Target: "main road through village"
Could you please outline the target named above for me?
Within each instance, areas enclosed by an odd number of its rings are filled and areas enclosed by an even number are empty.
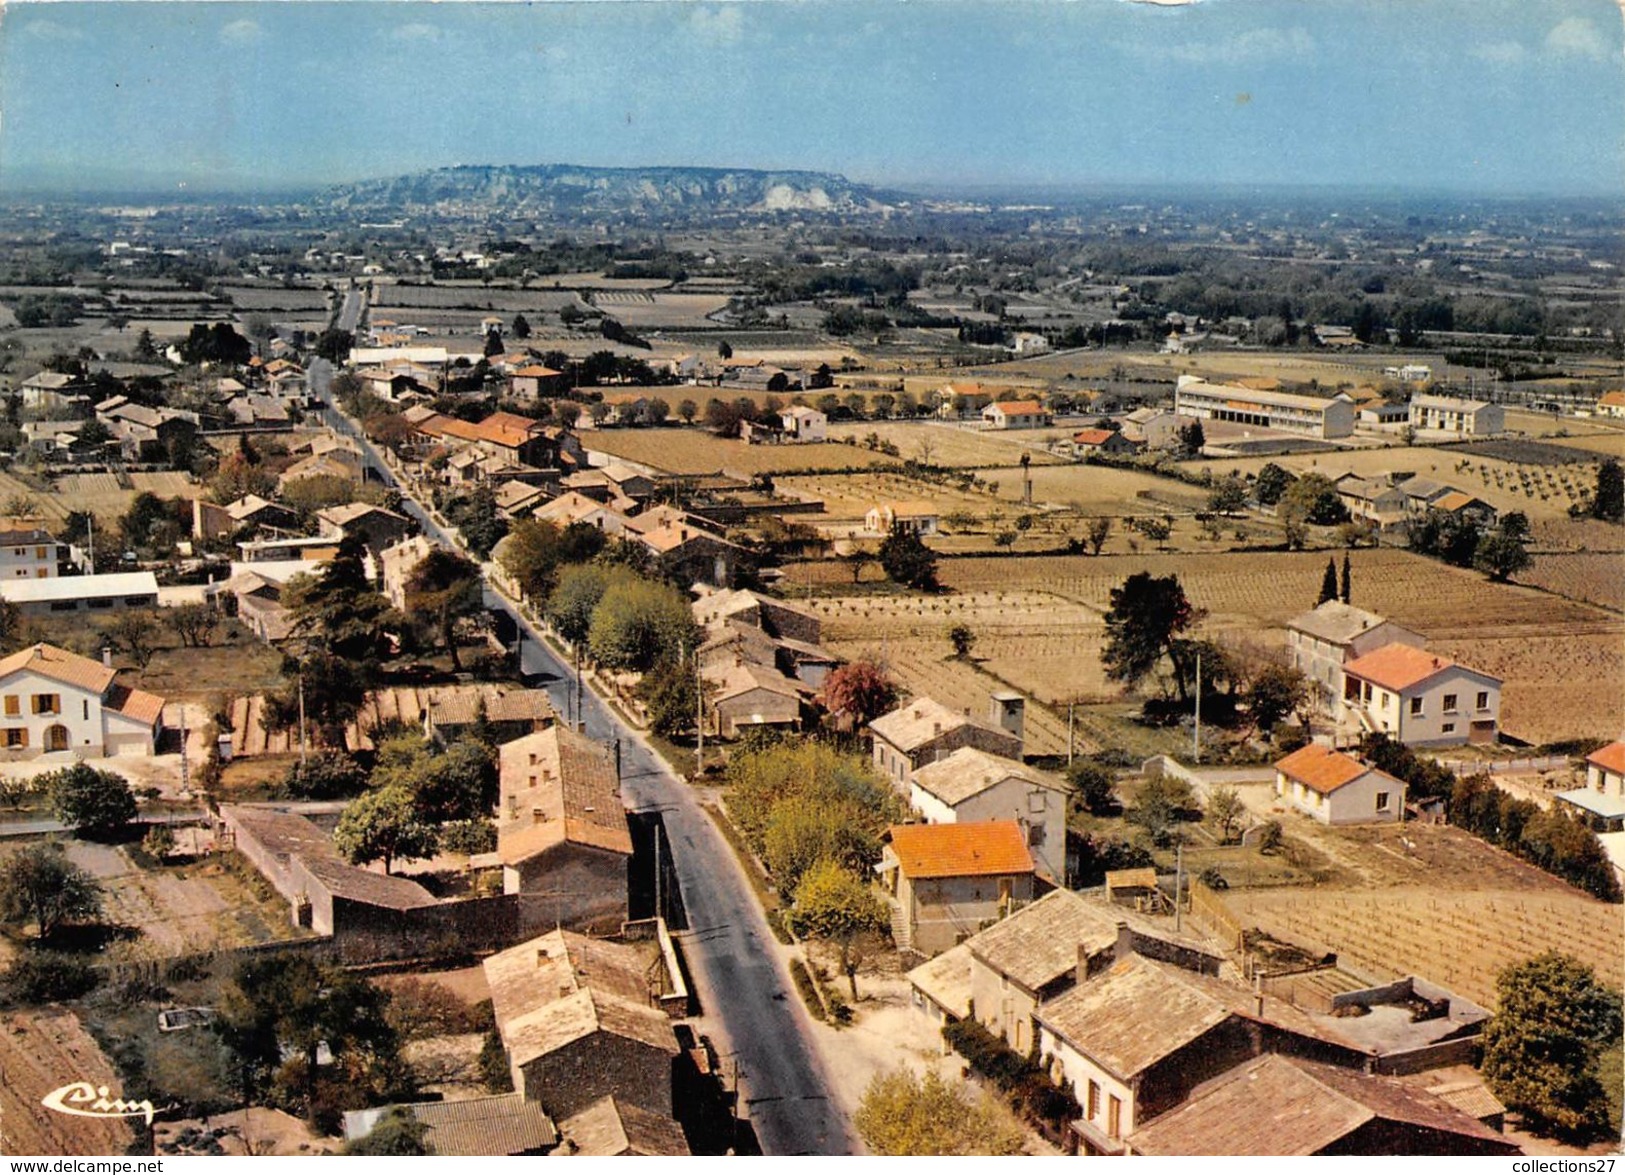
[[[724,1070],[736,1069],[743,1112],[750,1120],[763,1151],[769,1154],[852,1154],[859,1150],[842,1109],[832,1095],[805,1011],[753,893],[734,856],[686,782],[678,777],[641,737],[590,690],[582,690],[586,734],[602,741],[621,740],[623,793],[631,809],[662,812],[690,928],[680,938],[707,1023],[703,1026],[724,1056]],[[522,636],[521,670],[550,680],[556,709],[567,713],[573,677],[526,616],[488,582],[485,593],[487,606],[510,614]],[[388,484],[398,484],[378,452],[328,398],[334,368],[318,358],[309,367],[310,391],[327,406],[326,419],[335,430],[358,440],[375,473]],[[401,486],[404,507],[434,540],[456,549],[449,533]],[[339,326],[353,331],[361,313],[361,295],[351,291],[340,311]]]

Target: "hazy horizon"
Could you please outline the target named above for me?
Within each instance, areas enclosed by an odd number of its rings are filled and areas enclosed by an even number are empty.
[[[1611,196],[1625,187],[1625,27],[1612,0],[1319,0],[1210,0],[1177,6],[1109,0],[943,0],[929,5],[843,0],[737,3],[329,3],[12,0],[0,20],[0,194],[283,195],[460,164],[719,167],[834,172],[860,183],[917,192],[1148,190],[1311,191],[1463,196]]]

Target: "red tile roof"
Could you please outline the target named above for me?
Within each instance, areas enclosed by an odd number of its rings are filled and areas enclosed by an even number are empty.
[[[1323,795],[1328,794],[1368,773],[1371,769],[1353,758],[1318,744],[1308,744],[1277,762],[1275,768],[1284,775]]]
[[[1042,405],[1036,402],[1022,401],[1001,401],[989,406],[990,409],[996,409],[1005,415],[1025,416],[1042,415],[1043,411]]]
[[[1391,644],[1381,647],[1345,666],[1345,675],[1356,677],[1394,691],[1402,691],[1420,683],[1455,665],[1451,659],[1409,645]]]
[[[978,823],[896,825],[890,828],[891,848],[904,875],[912,879],[1033,873],[1034,864],[1020,827],[1015,821],[993,821]]]
[[[1587,762],[1609,772],[1617,774],[1625,774],[1625,740],[1617,740],[1587,756]]]
[[[1073,439],[1076,443],[1090,445],[1100,445],[1106,443],[1114,433],[1110,430],[1102,428],[1090,428],[1075,433]]]

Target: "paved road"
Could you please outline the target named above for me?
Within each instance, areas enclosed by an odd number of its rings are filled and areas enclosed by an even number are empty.
[[[744,1109],[766,1154],[852,1154],[859,1149],[842,1110],[833,1100],[819,1054],[810,1037],[810,1023],[754,895],[726,843],[685,782],[675,776],[641,738],[588,689],[583,691],[583,715],[589,736],[606,741],[621,739],[624,793],[630,808],[662,811],[689,924],[682,943],[703,1008],[718,1031],[706,1026],[730,1067],[736,1065]],[[487,583],[486,606],[509,612],[522,635],[521,669],[550,681],[552,701],[565,714],[574,682],[570,670],[543,641],[534,625]],[[357,438],[369,462],[386,484],[398,484],[379,454],[347,418],[329,406],[328,419],[339,432]],[[408,495],[402,506],[435,541],[454,547],[450,535]],[[324,361],[313,360],[309,367],[311,391],[324,399],[333,370]]]

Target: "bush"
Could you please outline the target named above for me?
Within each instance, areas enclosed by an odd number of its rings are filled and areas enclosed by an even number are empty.
[[[95,989],[101,981],[101,974],[86,961],[57,952],[45,951],[29,951],[20,954],[6,971],[4,981],[7,994],[16,1002],[30,1004],[76,999]]]
[[[305,799],[337,799],[358,795],[367,786],[367,773],[351,756],[341,751],[322,751],[308,757],[306,761],[292,765],[283,780],[283,790],[290,796]]]
[[[487,1030],[478,1061],[478,1068],[482,1084],[487,1091],[494,1094],[507,1093],[513,1090],[512,1075],[500,1034],[494,1026]]]
[[[1257,846],[1261,855],[1275,852],[1281,847],[1283,835],[1282,825],[1279,821],[1271,820],[1264,825]]]
[[[446,851],[472,856],[478,854],[493,852],[497,845],[497,835],[494,822],[483,819],[470,819],[447,823],[441,827],[441,848]]]

